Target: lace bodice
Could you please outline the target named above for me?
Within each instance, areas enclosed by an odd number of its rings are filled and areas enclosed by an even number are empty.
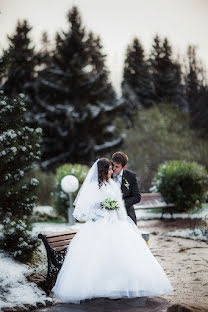
[[[76,219],[82,221],[90,221],[88,220],[97,221],[98,219],[105,218],[108,222],[114,221],[120,219],[125,219],[127,216],[126,211],[122,197],[122,193],[117,183],[110,179],[105,183],[99,189],[98,184],[92,184],[91,189],[88,196],[86,196],[86,202],[82,204],[86,206],[82,210],[81,214],[76,212],[76,208],[73,214]],[[119,205],[119,209],[113,210],[108,210],[101,207],[100,203],[107,198],[116,199]],[[90,197],[93,196],[93,203]]]

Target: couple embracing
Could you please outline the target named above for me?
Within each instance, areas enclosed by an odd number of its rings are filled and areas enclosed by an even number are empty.
[[[101,297],[113,299],[118,298],[131,298],[149,296],[156,296],[171,293],[173,289],[163,269],[156,259],[152,254],[142,236],[140,231],[136,225],[136,217],[133,205],[140,201],[141,197],[135,173],[125,169],[129,158],[122,152],[113,153],[112,161],[106,158],[102,158],[96,161],[90,169],[86,178],[74,202],[75,206],[73,214],[76,219],[80,221],[87,221],[82,226],[69,245],[63,265],[58,275],[56,283],[52,291],[55,297],[65,302],[79,303],[83,300]]]

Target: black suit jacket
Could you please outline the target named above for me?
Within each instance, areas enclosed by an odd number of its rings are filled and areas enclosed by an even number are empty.
[[[136,175],[135,173],[129,170],[125,169],[123,172],[121,188],[123,195],[123,199],[125,203],[127,213],[130,218],[137,224],[136,220],[136,216],[135,211],[133,205],[137,203],[141,200],[141,196],[137,180]],[[128,181],[129,187],[125,186],[125,183],[126,185]]]

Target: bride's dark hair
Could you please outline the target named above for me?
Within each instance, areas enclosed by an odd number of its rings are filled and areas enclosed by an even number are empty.
[[[112,166],[112,162],[109,159],[105,158],[101,158],[97,163],[98,169],[98,184],[100,188],[102,184],[106,181],[108,181],[108,171],[111,164]]]

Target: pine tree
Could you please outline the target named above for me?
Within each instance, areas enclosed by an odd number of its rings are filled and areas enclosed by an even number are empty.
[[[208,136],[208,86],[204,86],[206,87],[201,88],[200,92],[193,108],[194,108],[191,112],[191,126],[199,130],[199,134],[207,140]]]
[[[170,102],[179,107],[181,107],[181,109],[185,109],[186,103],[184,99],[182,81],[182,77],[181,68],[180,64],[173,59],[172,53],[172,49],[166,37],[162,42],[158,35],[156,35],[153,42],[153,46],[152,51],[150,57],[150,61],[153,80],[155,89],[156,97],[157,102]]]
[[[40,71],[34,86],[34,96],[31,100],[34,111],[34,119],[32,114],[29,119],[36,123],[43,129],[42,150],[42,168],[49,168],[67,161],[88,163],[111,148],[118,146],[122,141],[122,136],[117,134],[113,121],[121,107],[121,103],[116,99],[116,95],[111,85],[108,80],[108,72],[105,66],[105,55],[102,54],[102,47],[99,38],[95,37],[92,33],[88,35],[82,25],[81,18],[77,8],[73,7],[68,16],[70,27],[69,31],[56,34],[56,47],[53,53],[50,66],[46,66],[44,70]]]
[[[9,60],[8,51],[4,50],[3,49],[2,55],[0,57],[0,87],[2,90],[4,81],[6,78],[9,65]]]
[[[205,72],[202,65],[197,58],[197,50],[196,46],[188,46],[187,53],[188,63],[186,67],[185,83],[186,85],[186,97],[188,102],[188,106],[191,120],[191,126],[194,128],[204,128],[207,120],[208,109],[208,105],[206,104],[207,94],[207,88],[208,90]]]
[[[25,89],[25,84],[34,80],[34,70],[36,62],[34,51],[34,47],[29,36],[30,32],[32,28],[25,19],[23,22],[18,21],[16,28],[15,34],[12,36],[8,36],[9,42],[9,47],[7,51],[10,61],[9,67],[8,69],[7,78],[4,85],[4,89],[5,93],[9,96],[15,96],[20,93],[24,93]]]
[[[47,66],[49,66],[52,61],[51,57],[52,55],[51,48],[51,44],[48,35],[48,34],[46,31],[42,33],[41,42],[41,47],[39,51],[37,53],[36,51],[35,57],[37,64],[35,72],[36,73],[40,70],[41,70]]]
[[[129,115],[135,115],[135,111],[139,108],[143,107],[146,108],[153,106],[155,96],[154,93],[154,87],[149,70],[149,66],[147,61],[145,58],[144,50],[141,44],[137,38],[135,38],[132,44],[128,46],[124,65],[124,69],[122,85],[122,95],[125,100],[127,104],[126,107]]]
[[[24,261],[29,260],[38,243],[36,238],[32,237],[31,232],[31,221],[30,219],[36,198],[34,194],[38,184],[38,180],[30,177],[28,174],[34,163],[38,161],[40,156],[40,150],[39,139],[41,132],[41,128],[33,129],[24,125],[24,120],[25,106],[24,95],[22,94],[14,98],[9,98],[0,91],[0,119],[1,123],[0,140],[0,160],[1,164],[0,169],[0,210],[1,222],[3,226],[3,237],[1,237],[1,248],[11,252],[15,258]]]

